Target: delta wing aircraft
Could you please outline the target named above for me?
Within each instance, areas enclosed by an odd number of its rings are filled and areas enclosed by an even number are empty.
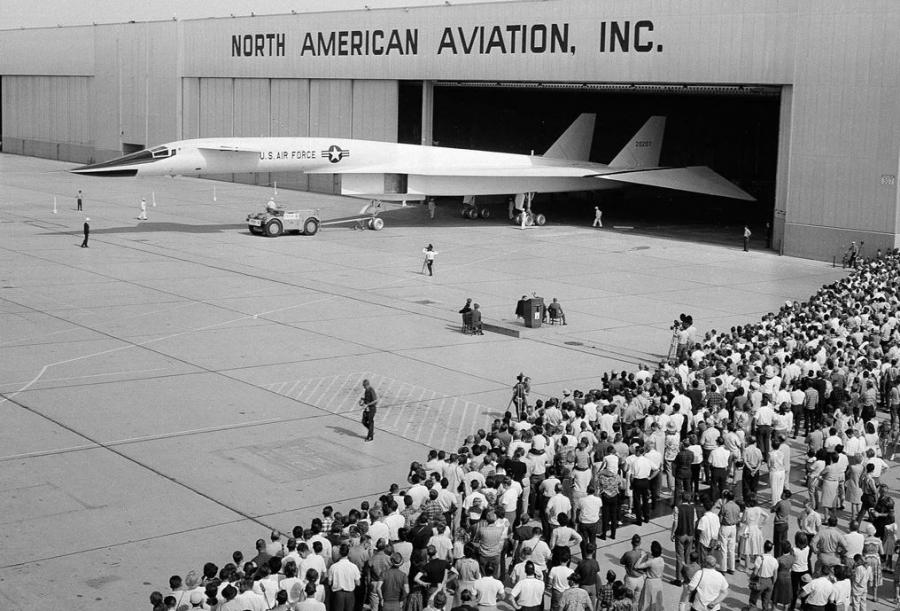
[[[172,142],[107,161],[73,168],[72,173],[99,176],[191,175],[269,172],[300,172],[308,174],[341,174],[341,194],[374,201],[414,201],[436,196],[462,196],[465,217],[489,216],[489,209],[475,206],[475,196],[515,194],[515,205],[528,223],[544,224],[544,215],[531,215],[530,204],[534,193],[581,191],[613,189],[635,184],[751,201],[755,198],[706,166],[668,167],[658,165],[666,117],[652,116],[608,165],[589,161],[596,114],[580,115],[543,155],[529,155],[326,137],[229,137],[194,139]]]

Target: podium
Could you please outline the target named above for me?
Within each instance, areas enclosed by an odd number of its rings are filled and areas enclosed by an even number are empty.
[[[525,317],[524,315],[525,326],[531,328],[537,328],[541,327],[542,323],[544,308],[544,302],[542,297],[534,297],[525,301]]]

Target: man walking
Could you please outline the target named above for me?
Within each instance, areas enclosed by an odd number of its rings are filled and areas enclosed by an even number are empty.
[[[141,197],[140,208],[140,213],[137,220],[148,220],[146,209],[146,199]]]
[[[77,204],[76,210],[78,211],[82,211],[83,205],[83,193],[81,189],[80,188],[77,192],[76,201],[76,206]]]
[[[602,212],[597,205],[594,209],[595,211],[595,218],[592,226],[598,228],[603,228],[602,219]]]
[[[435,257],[439,252],[435,251],[432,244],[428,244],[428,245],[423,251],[425,258],[424,263],[428,270],[429,276],[433,276],[433,265]],[[423,271],[424,274],[424,268]]]
[[[363,407],[363,422],[368,431],[365,441],[372,441],[374,434],[374,422],[377,409],[378,398],[376,392],[367,379],[363,380],[364,396],[360,399],[360,403]]]
[[[83,229],[84,237],[83,241],[81,245],[82,248],[89,248],[88,244],[90,231],[90,226],[89,224],[90,218],[85,218],[85,221],[83,225]]]

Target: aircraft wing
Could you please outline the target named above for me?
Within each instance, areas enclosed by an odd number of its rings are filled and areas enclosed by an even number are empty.
[[[684,191],[756,202],[755,198],[706,166],[690,166],[681,168],[658,168],[630,171],[611,172],[594,175],[598,179]]]
[[[394,162],[366,165],[356,165],[341,167],[327,167],[305,171],[309,174],[403,174],[429,176],[440,176],[515,177],[559,177],[563,178],[576,177],[591,177],[607,169],[606,165],[589,162],[580,162],[534,156],[526,157],[527,162],[514,165],[466,164],[449,164],[440,160],[433,162],[424,161],[408,162]]]

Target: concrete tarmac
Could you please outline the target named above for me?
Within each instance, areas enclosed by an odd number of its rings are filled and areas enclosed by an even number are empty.
[[[693,315],[701,331],[751,322],[790,299],[802,299],[843,273],[821,262],[780,257],[770,252],[742,252],[738,238],[730,248],[592,228],[554,225],[522,231],[500,220],[468,221],[442,206],[435,221],[419,206],[385,212],[386,228],[379,232],[329,226],[313,237],[287,235],[274,240],[249,234],[243,218],[264,205],[273,189],[195,179],[98,179],[61,173],[69,164],[0,154],[0,441],[0,521],[0,609],[42,609],[50,599],[72,610],[141,608],[152,590],[166,591],[168,578],[213,560],[221,566],[235,549],[250,553],[254,539],[310,521],[326,503],[345,508],[381,494],[432,447],[453,449],[469,434],[503,415],[517,373],[532,376],[535,399],[595,385],[601,373],[657,361],[669,347],[671,321],[684,311]],[[458,310],[469,296],[480,303],[486,318],[515,325],[515,300],[532,292],[562,301],[569,325],[529,330],[519,339],[497,334],[471,336],[460,334]],[[364,202],[282,189],[275,199],[286,207],[321,208],[324,219],[355,214]],[[364,443],[358,402],[364,377],[382,394],[374,443]],[[620,529],[620,542],[636,531],[668,542],[666,515],[647,525]],[[429,242],[438,250],[434,278],[421,274],[423,248]],[[616,563],[625,544],[611,542],[598,553],[603,568]],[[80,248],[84,218],[91,218],[90,248]],[[149,220],[137,220],[140,197],[147,198]],[[84,211],[76,212],[74,196],[79,187],[85,194]]]

